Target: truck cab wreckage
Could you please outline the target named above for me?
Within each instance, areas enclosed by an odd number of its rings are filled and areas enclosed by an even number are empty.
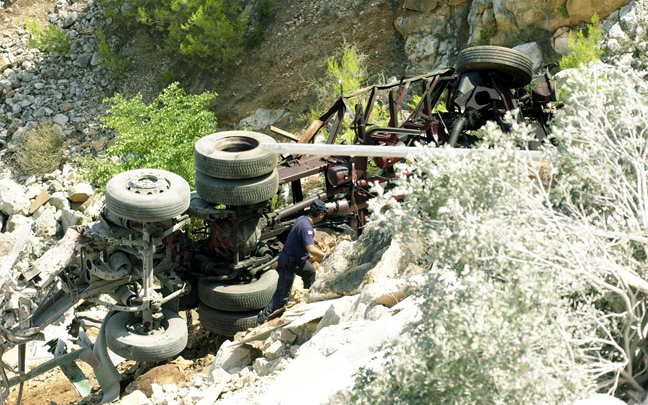
[[[373,196],[369,186],[375,182],[388,184],[403,174],[394,171],[394,164],[417,151],[414,145],[451,146],[456,149],[438,148],[439,153],[468,153],[476,140],[473,132],[487,121],[496,121],[505,132],[510,129],[504,118],[505,114],[535,127],[537,142],[545,141],[555,90],[547,72],[533,77],[531,58],[513,49],[482,45],[462,51],[455,67],[364,89],[343,96],[305,131],[297,143],[279,144],[269,135],[242,131],[219,132],[200,139],[195,146],[196,188],[193,192],[182,177],[164,170],[142,169],[121,173],[110,180],[105,189],[105,206],[99,220],[82,228],[71,227],[60,242],[15,279],[7,273],[1,274],[4,294],[3,311],[0,317],[0,344],[3,353],[18,345],[19,367],[16,377],[8,378],[2,362],[2,401],[6,400],[12,387],[50,369],[81,359],[92,365],[107,403],[120,397],[119,375],[108,355],[108,349],[125,358],[146,363],[172,359],[185,349],[188,337],[187,323],[178,312],[198,307],[201,327],[227,337],[255,326],[257,313],[271,300],[278,276],[273,268],[290,225],[316,198],[324,201],[330,211],[320,225],[350,227],[360,232],[368,219],[367,202]],[[43,329],[86,299],[109,309],[94,344],[80,328],[74,333],[81,348],[59,356],[29,372],[25,372],[25,343],[42,338]],[[323,175],[324,190],[305,197],[301,179],[318,174]],[[290,189],[292,203],[274,210],[272,201],[282,188]],[[386,119],[386,124],[371,124],[378,105]],[[314,144],[315,135],[328,131],[325,144]]]

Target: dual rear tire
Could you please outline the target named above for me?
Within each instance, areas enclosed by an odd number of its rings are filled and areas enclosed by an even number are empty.
[[[211,203],[235,206],[250,205],[269,200],[277,193],[279,182],[276,168],[278,157],[276,153],[266,151],[261,148],[261,144],[276,143],[275,139],[263,134],[246,131],[227,131],[209,135],[200,139],[195,145],[194,154],[196,165],[196,190],[202,199]]]

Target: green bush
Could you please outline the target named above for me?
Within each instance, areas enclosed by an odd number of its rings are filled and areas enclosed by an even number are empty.
[[[55,128],[52,124],[40,124],[34,129],[28,132],[22,145],[16,156],[18,165],[23,172],[29,175],[41,175],[53,172],[59,168],[64,156],[63,140],[60,131]]]
[[[98,49],[100,57],[99,64],[111,70],[118,75],[121,75],[127,67],[129,63],[128,60],[122,59],[118,59],[114,52],[110,46],[107,42],[105,36],[101,27],[97,27]]]
[[[186,62],[195,64],[208,69],[217,70],[232,64],[243,50],[244,35],[248,22],[247,9],[239,13],[240,0],[208,0],[204,1],[188,0],[175,0],[168,2],[158,2],[150,0],[107,0],[102,3],[110,16],[126,23],[141,22],[161,32],[164,38],[163,50],[180,55]]]
[[[263,41],[265,37],[265,33],[267,29],[274,20],[277,10],[276,3],[272,0],[262,0],[254,6],[253,17],[256,23],[250,32],[247,37],[247,45],[250,47],[254,47],[260,45]]]
[[[104,187],[108,180],[120,172],[140,168],[164,169],[178,174],[186,179],[190,185],[194,185],[195,172],[193,149],[195,142],[203,136],[210,134],[216,129],[216,119],[213,113],[204,108],[217,97],[215,93],[207,92],[197,95],[188,95],[176,82],[168,86],[149,106],[142,102],[141,93],[129,100],[118,94],[104,101],[112,104],[105,119],[105,127],[117,129],[117,134],[114,144],[107,149],[106,160],[84,159],[85,176],[97,186]]]
[[[591,20],[591,24],[587,24],[587,37],[580,28],[576,36],[569,34],[568,45],[570,50],[569,54],[562,57],[559,64],[561,70],[571,68],[575,68],[582,64],[586,65],[601,58],[603,51],[598,43],[602,34],[602,29],[598,26],[600,19],[596,13]]]
[[[511,149],[532,134],[529,128],[513,124],[514,132],[505,136],[493,122],[486,125],[481,153],[460,157],[424,154],[412,159],[406,169],[415,175],[402,180],[389,192],[377,186],[378,198],[370,202],[375,225],[403,235],[428,247],[427,255],[420,260],[430,269],[427,283],[415,294],[421,309],[421,320],[407,327],[399,339],[384,344],[384,356],[359,371],[349,399],[353,404],[395,403],[465,404],[472,403],[516,404],[539,403],[548,404],[569,403],[598,391],[611,393],[627,401],[644,400],[648,351],[645,347],[647,294],[645,253],[648,243],[646,180],[648,176],[648,88],[640,73],[597,63],[569,73],[565,78],[565,111],[553,119],[555,147],[546,144],[544,160],[539,164],[516,158]],[[399,204],[392,196],[406,195],[406,200]]]
[[[26,23],[26,28],[29,34],[28,44],[41,50],[41,51],[52,52],[60,52],[64,53],[68,52],[70,48],[70,44],[65,35],[65,30],[48,23],[44,29],[38,20],[34,19],[29,19]]]

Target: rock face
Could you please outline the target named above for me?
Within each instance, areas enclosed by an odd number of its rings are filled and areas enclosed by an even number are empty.
[[[403,5],[404,11],[394,22],[396,28],[405,39],[405,51],[411,63],[413,72],[421,72],[452,65],[459,51],[464,48],[479,45],[495,45],[513,47],[533,41],[543,42],[541,47],[547,52],[553,49],[558,54],[565,54],[567,35],[577,24],[590,21],[594,13],[603,19],[614,13],[620,8],[628,4],[629,0],[604,1],[600,0],[546,0],[540,1],[518,0],[406,0]],[[557,55],[542,55],[542,59],[548,59]],[[634,30],[629,27],[623,27],[623,31]],[[631,15],[628,20],[634,21]]]

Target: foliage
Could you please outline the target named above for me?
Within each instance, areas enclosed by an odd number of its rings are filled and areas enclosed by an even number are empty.
[[[108,10],[108,15],[127,23],[138,21],[162,32],[164,36],[164,44],[163,49],[169,52],[179,54],[186,62],[193,63],[205,68],[217,70],[225,67],[234,62],[243,49],[243,39],[248,21],[247,12],[239,13],[239,0],[174,0],[166,2],[158,2],[150,0],[105,0],[104,5]]]
[[[328,58],[326,78],[323,83],[316,82],[314,88],[317,98],[316,108],[311,110],[311,121],[319,118],[321,111],[330,107],[336,99],[340,97],[342,93],[346,94],[362,88],[368,74],[364,65],[367,55],[359,52],[355,44],[344,42],[337,55]],[[344,139],[353,142],[354,132],[346,125],[342,131]],[[362,103],[364,100],[360,97],[353,101]]]
[[[599,60],[603,53],[603,51],[598,43],[602,35],[602,29],[598,26],[600,19],[596,13],[591,20],[591,24],[586,25],[588,29],[587,37],[580,28],[576,36],[570,33],[568,41],[570,52],[568,55],[563,56],[559,63],[560,69],[562,70],[570,68],[575,68],[582,64],[586,65],[591,62]]]
[[[352,403],[430,403],[449,404],[480,403],[487,397],[489,403],[568,403],[599,390],[628,400],[643,401],[648,361],[645,345],[647,283],[643,280],[648,274],[645,263],[648,226],[647,168],[648,140],[648,87],[638,74],[598,63],[566,75],[566,112],[553,119],[555,147],[546,145],[544,161],[534,164],[516,157],[511,150],[522,140],[531,138],[531,130],[513,123],[514,133],[504,137],[494,123],[487,124],[482,152],[464,157],[423,154],[412,159],[407,169],[415,175],[400,181],[394,190],[375,189],[379,197],[370,203],[377,226],[392,230],[429,246],[425,260],[430,270],[426,285],[416,294],[421,304],[421,320],[409,326],[400,338],[383,346],[384,357],[359,371],[351,398]],[[392,197],[405,194],[407,198],[401,205]]]
[[[195,142],[203,136],[210,134],[216,129],[216,117],[204,108],[217,97],[215,93],[207,92],[197,95],[188,95],[176,82],[170,85],[149,105],[143,104],[141,93],[129,100],[118,94],[104,101],[112,104],[105,119],[105,126],[116,129],[118,134],[113,145],[108,148],[106,154],[109,159],[100,161],[89,159],[85,161],[86,177],[98,186],[103,187],[111,177],[120,172],[140,168],[164,169],[178,174],[186,179],[190,185],[194,185],[195,168],[193,157],[193,149]]]
[[[127,67],[129,62],[125,59],[118,59],[112,49],[108,44],[106,40],[105,35],[101,27],[97,27],[98,49],[100,57],[99,64],[111,70],[117,74],[117,75],[121,75]]]
[[[66,31],[49,23],[43,28],[38,20],[34,19],[29,19],[26,23],[26,28],[29,34],[28,44],[31,46],[47,52],[59,52],[64,53],[68,52],[70,48],[70,44],[66,37]]]
[[[63,140],[60,131],[51,124],[47,124],[43,123],[27,133],[21,148],[17,153],[16,159],[21,170],[28,175],[41,175],[53,172],[59,168],[64,156]]]
[[[566,2],[559,6],[558,11],[562,17],[567,18],[569,17],[569,13],[567,5],[567,2]]]
[[[259,45],[263,42],[266,30],[274,20],[277,10],[276,3],[272,0],[262,0],[254,6],[253,17],[256,23],[250,32],[247,37],[247,46],[254,47]]]
[[[492,24],[484,28],[480,33],[480,37],[478,41],[477,45],[490,45],[492,39],[496,33],[497,30],[496,25]]]

